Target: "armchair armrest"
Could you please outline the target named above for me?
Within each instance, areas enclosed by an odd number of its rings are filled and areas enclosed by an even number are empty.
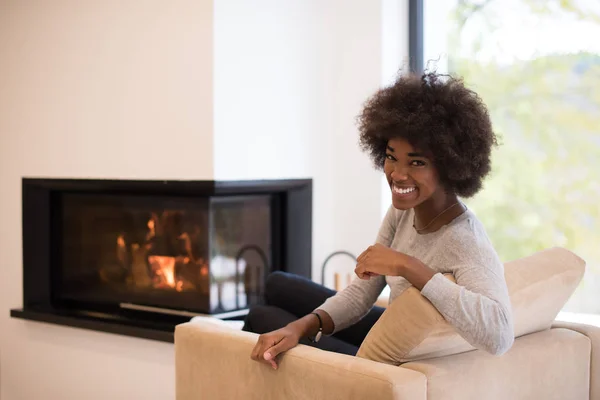
[[[341,399],[363,399],[367,398],[388,399],[426,399],[427,385],[425,376],[418,372],[300,345],[282,355],[278,370],[273,370],[269,366],[250,360],[250,354],[256,342],[258,335],[229,328],[223,324],[204,322],[192,322],[177,326],[175,333],[176,381],[176,400],[222,399]]]
[[[590,372],[590,400],[600,400],[600,328],[594,326],[568,322],[555,321],[552,326],[554,328],[563,328],[578,332],[588,337],[591,342],[592,350],[591,349]]]

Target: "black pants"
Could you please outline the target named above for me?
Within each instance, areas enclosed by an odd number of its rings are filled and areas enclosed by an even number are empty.
[[[333,296],[337,292],[302,277],[282,272],[274,272],[268,277],[265,292],[265,305],[252,306],[246,318],[243,330],[260,334],[269,332],[283,327],[291,322],[308,314],[318,307],[329,297]],[[361,321],[331,336],[323,336],[318,343],[313,343],[303,338],[300,343],[309,345],[326,350],[351,355],[355,355],[364,339],[371,328],[383,313],[384,309],[380,307],[374,307]]]

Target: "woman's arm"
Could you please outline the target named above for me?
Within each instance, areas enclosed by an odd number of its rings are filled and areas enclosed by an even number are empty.
[[[302,338],[314,336],[318,332],[319,324],[319,320],[314,314],[309,314],[295,321],[280,329],[260,335],[251,353],[251,359],[269,364],[274,369],[278,368],[277,356],[281,353],[286,351],[296,346]],[[333,330],[333,323],[329,315],[321,310],[316,310],[323,322],[323,332],[327,334]]]
[[[298,334],[300,338],[314,337],[317,333],[319,328],[319,319],[312,314],[309,314],[289,324],[288,326],[292,327]],[[332,334],[334,330],[334,324],[332,319],[329,314],[322,310],[318,309],[314,311],[321,317],[322,325],[322,332],[327,335]]]
[[[323,332],[328,334],[335,333],[352,325],[359,321],[370,311],[386,284],[385,276],[377,276],[367,280],[355,279],[349,286],[332,297],[328,298],[325,303],[318,307],[317,311],[323,311],[329,316],[333,325],[333,329],[329,332]]]
[[[384,276],[374,276],[367,280],[355,279],[349,286],[329,299],[317,309],[325,312],[330,318],[333,324],[333,330],[325,333],[334,333],[352,325],[361,320],[371,309],[379,296],[387,284]],[[377,237],[376,242],[379,246],[388,247],[390,246],[395,235],[399,218],[403,212],[390,205],[381,225]]]
[[[326,300],[326,302],[314,311],[321,316],[323,333],[328,335],[345,328],[357,322],[367,314],[374,304],[386,284],[384,276],[378,276],[368,282],[355,279],[347,288]],[[260,335],[258,340],[251,354],[252,359],[270,364],[274,369],[278,368],[276,359],[277,355],[296,346],[301,338],[314,336],[318,332],[319,320],[315,315],[309,314],[275,331]],[[377,242],[389,246],[395,234],[398,212],[390,206],[378,233]]]
[[[496,355],[502,354],[510,348],[514,340],[514,332],[511,309],[503,271],[503,266],[493,251],[477,250],[472,257],[464,257],[464,264],[451,266],[457,283],[451,282],[419,260],[415,258],[380,245],[376,245],[371,247],[360,256],[356,271],[359,277],[368,281],[375,275],[381,274],[404,277],[424,295],[457,331],[462,337],[475,347]]]
[[[505,282],[502,267],[486,265],[465,265],[454,267],[456,283],[451,282],[438,273],[433,276],[420,292],[430,301],[463,338],[475,347],[496,355],[502,354],[509,350],[514,341],[514,331],[511,307]]]

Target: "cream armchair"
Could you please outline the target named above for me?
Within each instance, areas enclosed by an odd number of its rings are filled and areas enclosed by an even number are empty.
[[[584,261],[566,249],[554,248],[505,264],[505,272],[515,323],[515,343],[507,353],[498,357],[472,348],[439,318],[425,318],[438,311],[414,289],[409,289],[394,301],[368,335],[356,358],[300,345],[282,355],[278,371],[250,359],[250,354],[257,340],[256,334],[241,331],[239,324],[203,317],[177,327],[175,332],[177,400],[224,399],[307,399],[311,400],[386,399],[511,399],[600,400],[600,328],[584,325],[553,321],[579,282],[585,267]],[[405,330],[384,324],[399,320],[407,321]],[[388,348],[374,345],[380,343],[403,344],[404,348]],[[382,332],[388,336],[392,333],[398,340],[377,340]],[[403,339],[421,337],[420,341]],[[428,326],[424,320],[433,320]]]
[[[281,359],[280,367],[277,371],[251,360],[249,356],[258,335],[232,328],[228,323],[217,321],[195,321],[178,326],[176,330],[176,378],[177,400],[226,399],[274,400],[287,399],[327,400],[374,399],[496,399],[567,400],[600,399],[600,328],[577,324],[557,323],[551,329],[518,338],[510,351],[503,356],[495,357],[478,350],[455,355],[407,363],[398,367],[354,357],[324,351],[301,345],[287,352]]]

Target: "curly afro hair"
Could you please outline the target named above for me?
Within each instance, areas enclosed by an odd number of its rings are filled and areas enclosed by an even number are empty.
[[[487,107],[476,93],[465,87],[463,80],[446,75],[440,75],[436,73],[426,73],[421,76],[412,74],[399,77],[392,86],[381,89],[367,101],[361,114],[358,118],[361,148],[369,154],[377,168],[383,168],[386,156],[386,148],[388,140],[401,138],[409,142],[413,147],[431,155],[442,185],[445,189],[462,197],[471,197],[481,189],[483,180],[491,169],[490,155],[493,146],[497,144],[496,136],[493,131]]]

